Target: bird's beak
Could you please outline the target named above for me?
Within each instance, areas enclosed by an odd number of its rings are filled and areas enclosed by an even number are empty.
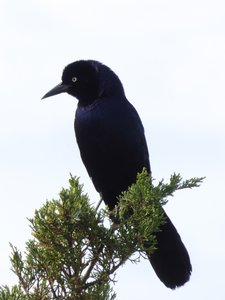
[[[41,98],[42,99],[52,96],[65,92],[67,92],[70,86],[62,83],[59,84],[52,89]]]

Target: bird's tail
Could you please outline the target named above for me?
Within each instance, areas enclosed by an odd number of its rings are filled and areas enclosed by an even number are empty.
[[[189,280],[191,274],[192,268],[189,256],[187,251],[175,227],[172,223],[169,218],[165,212],[166,219],[166,223],[161,226],[161,231],[156,234],[157,242],[157,248],[154,253],[148,256],[151,264],[160,280],[169,288],[174,289],[183,285]]]

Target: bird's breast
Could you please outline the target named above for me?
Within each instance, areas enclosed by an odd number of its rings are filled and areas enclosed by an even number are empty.
[[[97,105],[89,109],[82,109],[78,108],[76,112],[75,123],[75,132],[82,159],[93,182],[97,190],[103,194],[107,195],[113,191],[114,196],[118,195],[124,190],[126,190],[131,183],[135,182],[137,173],[142,171],[143,167],[149,167],[148,152],[145,140],[143,127],[138,115],[132,106],[125,103],[107,103],[107,105]]]

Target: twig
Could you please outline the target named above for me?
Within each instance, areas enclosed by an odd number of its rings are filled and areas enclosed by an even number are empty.
[[[101,198],[98,203],[95,210],[97,212],[101,204],[103,199]]]

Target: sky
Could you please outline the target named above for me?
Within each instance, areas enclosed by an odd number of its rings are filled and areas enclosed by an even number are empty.
[[[74,115],[77,103],[76,99],[64,94],[41,101],[41,97],[61,80],[62,69],[68,64],[78,59],[93,59],[101,61],[115,71],[123,83],[127,98],[138,110],[145,128],[154,178],[167,180],[172,173],[180,173],[183,178],[207,176],[200,188],[176,192],[165,208],[180,234],[189,252],[193,268],[191,279],[185,286],[174,291],[167,289],[157,278],[148,261],[142,260],[138,265],[126,264],[117,273],[117,282],[114,287],[118,300],[154,299],[165,300],[213,299],[221,300],[225,299],[224,283],[225,255],[225,202],[224,198],[225,162],[225,2],[221,0],[191,0],[187,1],[171,0],[88,1],[68,0],[1,0],[0,5],[0,83],[0,196],[0,285],[17,283],[17,279],[11,271],[9,242],[24,251],[26,241],[31,237],[28,219],[48,199],[56,198],[61,188],[68,186],[69,173],[79,176],[92,202],[99,200],[81,160],[73,129]]]

